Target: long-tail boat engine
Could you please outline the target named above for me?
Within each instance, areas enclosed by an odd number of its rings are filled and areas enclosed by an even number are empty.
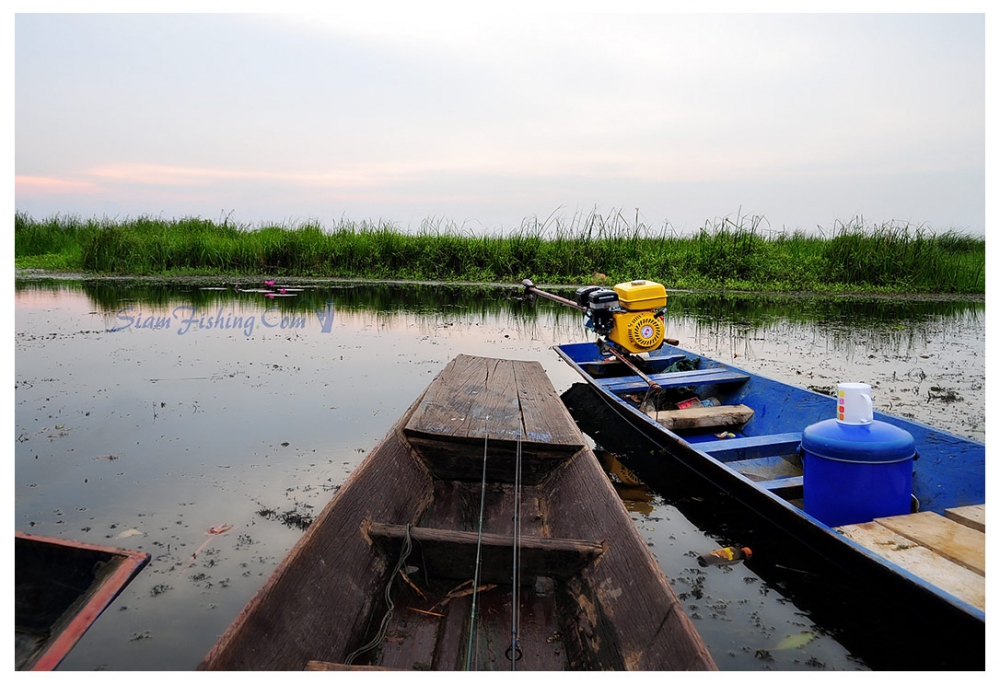
[[[652,351],[660,348],[665,340],[664,310],[667,298],[665,286],[646,279],[617,284],[611,289],[600,286],[585,286],[577,289],[574,300],[563,298],[538,290],[530,280],[526,279],[523,283],[529,292],[572,306],[585,312],[585,325],[626,353],[635,354]]]

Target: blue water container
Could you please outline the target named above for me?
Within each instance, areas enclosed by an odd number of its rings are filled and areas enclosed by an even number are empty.
[[[871,521],[875,518],[911,513],[911,505],[913,460],[915,456],[914,439],[909,432],[885,422],[875,421],[865,424],[845,424],[833,418],[808,426],[802,434],[804,510],[830,527]]]

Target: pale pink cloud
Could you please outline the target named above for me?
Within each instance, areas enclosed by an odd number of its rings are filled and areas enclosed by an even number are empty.
[[[15,179],[15,192],[18,197],[39,197],[53,195],[92,195],[101,191],[100,186],[90,181],[55,177],[18,175]]]
[[[208,183],[242,183],[256,181],[308,186],[365,187],[379,184],[377,180],[368,170],[347,170],[312,172],[297,172],[165,165],[136,163],[118,163],[93,168],[86,173],[98,179],[120,183],[163,187],[201,185]]]

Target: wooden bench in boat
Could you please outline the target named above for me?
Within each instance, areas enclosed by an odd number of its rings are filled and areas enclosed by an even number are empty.
[[[731,462],[791,454],[796,453],[801,442],[801,432],[791,432],[787,433],[762,435],[711,441],[696,444],[698,449],[709,454],[720,461]]]
[[[802,467],[798,451],[801,441],[801,432],[773,434],[707,441],[696,445],[700,450],[754,481],[760,488],[778,492],[787,499],[800,497],[803,484]]]
[[[523,535],[519,537],[520,571],[523,585],[533,583],[538,576],[565,579],[581,571],[603,554],[607,546],[599,542]],[[420,550],[420,556],[426,573],[434,577],[454,579],[467,579],[469,568],[475,568],[479,538],[477,532],[413,527],[409,531],[410,542]],[[482,581],[489,583],[510,583],[509,561],[513,554],[513,541],[511,535],[483,533],[481,555]],[[381,546],[388,558],[397,558],[407,533],[406,526],[372,522],[367,530],[368,536]],[[491,578],[491,573],[500,575]]]
[[[652,418],[669,430],[694,430],[708,428],[736,428],[744,425],[754,416],[754,411],[744,404],[733,405],[711,406],[697,406],[684,409],[652,411],[646,413]]]
[[[624,364],[619,359],[613,358],[609,358],[598,361],[591,361],[579,362],[580,367],[587,373],[596,378],[608,373],[613,373],[617,376],[621,376],[620,371],[624,368]],[[687,358],[686,354],[650,354],[649,361],[655,363],[657,367],[662,369]]]
[[[724,368],[704,369],[653,374],[648,376],[662,388],[673,388],[728,383],[741,383],[746,381],[750,378],[748,374]],[[606,378],[595,378],[594,381],[611,392],[617,394],[646,391],[649,387],[648,383],[637,375]]]
[[[836,529],[847,537],[919,577],[935,585],[972,605],[985,610],[985,504],[946,510],[945,517],[930,511],[877,519],[872,522],[842,526]]]

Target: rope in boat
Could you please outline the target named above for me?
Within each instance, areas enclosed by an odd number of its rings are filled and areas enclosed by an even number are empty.
[[[478,533],[471,609],[465,670],[473,670],[473,649],[474,643],[478,636],[477,612],[478,590],[481,564],[482,538],[484,523],[484,515],[486,491],[486,475],[488,439],[488,431],[486,430],[487,416],[484,420],[484,444],[480,507],[478,523]]]
[[[371,641],[351,653],[344,661],[344,665],[350,665],[356,657],[378,646],[384,640],[388,626],[394,612],[394,602],[391,596],[393,582],[402,569],[412,549],[411,528],[412,524],[407,523],[406,528],[406,534],[401,549],[400,557],[386,585],[385,592],[385,599],[387,606],[386,612],[382,619],[378,633]]]
[[[521,433],[518,430],[515,461],[514,493],[513,536],[512,603],[512,629],[511,644],[507,654],[511,662],[511,670],[516,672],[516,664],[521,655],[521,651],[519,647],[520,591],[520,508],[522,453]]]

